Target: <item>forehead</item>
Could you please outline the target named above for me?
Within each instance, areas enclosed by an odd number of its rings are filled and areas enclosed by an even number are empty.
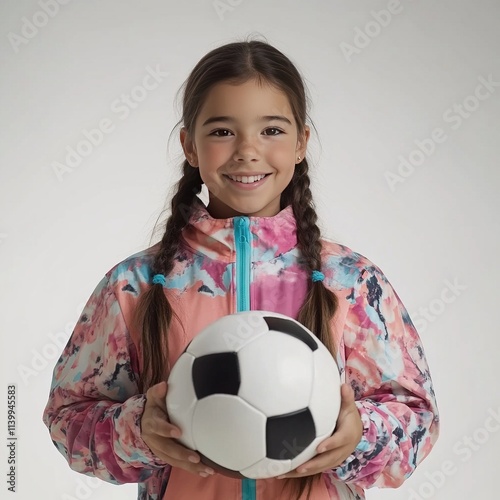
[[[256,80],[251,80],[241,84],[233,84],[225,82],[218,83],[211,88],[200,111],[199,118],[205,118],[213,114],[225,114],[234,116],[235,118],[248,119],[259,116],[274,114],[282,114],[286,116],[293,122],[292,110],[287,95],[280,90],[266,83],[260,84]]]

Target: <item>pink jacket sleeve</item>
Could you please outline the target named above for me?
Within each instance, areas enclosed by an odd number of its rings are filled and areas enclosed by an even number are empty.
[[[353,453],[339,466],[328,473],[332,479],[352,483],[363,488],[376,487],[398,487],[412,474],[417,466],[429,453],[438,437],[439,429],[439,415],[429,369],[420,338],[402,302],[388,280],[377,266],[372,265],[362,270],[349,298],[351,302],[344,331],[345,365],[346,380],[354,389],[356,402],[364,427],[362,438]]]
[[[133,368],[130,351],[132,344],[119,304],[109,282],[109,272],[99,283],[86,304],[69,340],[54,368],[48,402],[43,414],[43,421],[48,428],[54,444],[75,471],[97,477],[112,484],[135,483],[145,481],[157,468],[164,468],[166,464],[157,460],[141,437],[140,421],[145,403],[145,395],[139,394],[137,382],[138,373]]]

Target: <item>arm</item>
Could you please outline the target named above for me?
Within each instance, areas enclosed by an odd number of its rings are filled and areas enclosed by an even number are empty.
[[[417,466],[429,453],[438,437],[439,429],[439,415],[429,370],[419,336],[401,300],[381,270],[375,266],[370,266],[362,271],[350,297],[351,306],[347,316],[344,333],[346,382],[354,389],[356,404],[363,423],[363,435],[353,453],[341,464],[327,473],[334,480],[351,482],[364,488],[375,487],[398,487],[412,474]]]
[[[96,477],[114,484],[142,482],[150,476],[156,468],[164,468],[167,464],[156,459],[149,448],[142,439],[140,423],[145,403],[145,394],[139,394],[137,382],[138,374],[133,370],[129,349],[132,343],[118,302],[110,285],[108,273],[99,283],[89,299],[60,358],[55,366],[47,405],[43,414],[43,421],[48,428],[54,444],[75,471]]]

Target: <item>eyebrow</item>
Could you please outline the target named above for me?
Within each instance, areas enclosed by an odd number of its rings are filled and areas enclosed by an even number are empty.
[[[214,116],[208,118],[201,126],[205,126],[214,122],[220,122],[233,123],[236,121],[233,117],[227,116]],[[270,121],[275,120],[284,122],[290,125],[292,125],[290,120],[284,116],[280,115],[269,115],[265,116],[258,117],[258,122]]]

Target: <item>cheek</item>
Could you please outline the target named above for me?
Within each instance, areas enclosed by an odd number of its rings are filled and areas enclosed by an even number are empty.
[[[226,160],[230,154],[230,150],[229,150],[228,146],[221,142],[222,143],[211,143],[204,146],[201,153],[205,159],[209,161],[218,162]]]
[[[286,143],[276,143],[267,147],[266,156],[267,160],[268,158],[269,163],[274,164],[279,167],[288,166],[294,164],[295,153],[294,149],[290,144]]]

